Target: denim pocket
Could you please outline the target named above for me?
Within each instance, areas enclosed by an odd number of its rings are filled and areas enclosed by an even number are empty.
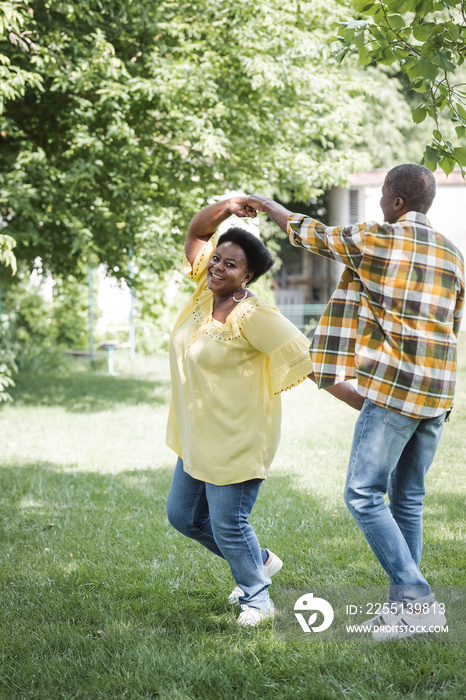
[[[446,411],[446,412],[442,414],[439,416],[435,417],[435,420],[441,425],[443,425],[444,424],[446,420],[448,415],[449,415],[450,411]]]
[[[385,409],[385,414],[383,419],[383,423],[388,426],[397,431],[401,431],[412,425],[413,421],[419,420],[412,417],[404,415],[388,409]]]

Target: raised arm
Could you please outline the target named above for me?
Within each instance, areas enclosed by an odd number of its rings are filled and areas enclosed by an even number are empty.
[[[241,206],[241,202],[247,197],[243,196],[237,196],[229,199],[223,200],[207,206],[197,213],[190,222],[185,243],[185,252],[187,260],[192,265],[200,251],[211,237],[221,223],[234,214],[241,218],[253,218],[252,212],[245,212]]]
[[[254,194],[247,197],[241,204],[242,208],[247,215],[254,216],[255,211],[265,212],[289,237],[291,244],[327,258],[336,260],[356,271],[361,263],[364,251],[364,245],[366,230],[374,226],[379,229],[379,225],[374,222],[345,226],[327,226],[319,221],[310,217],[292,212],[285,207],[264,196]]]

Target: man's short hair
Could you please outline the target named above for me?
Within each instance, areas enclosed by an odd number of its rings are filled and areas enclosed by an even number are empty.
[[[389,192],[392,197],[401,197],[410,211],[417,211],[423,213],[427,213],[433,201],[436,191],[436,185],[433,173],[427,168],[423,166],[414,164],[404,164],[395,167],[388,172],[385,180],[385,184]]]

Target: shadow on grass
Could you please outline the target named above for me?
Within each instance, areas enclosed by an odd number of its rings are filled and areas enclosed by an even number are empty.
[[[24,373],[18,376],[15,387],[11,392],[13,399],[17,405],[30,406],[60,406],[71,412],[95,412],[105,410],[116,404],[129,405],[147,404],[152,405],[168,404],[170,396],[170,381],[149,381],[125,377],[94,374],[90,372],[71,372],[63,375],[53,374],[32,374]]]
[[[109,566],[126,566],[130,560],[157,558],[171,580],[170,567],[176,572],[185,571],[187,577],[194,576],[191,563],[182,563],[186,552],[198,559],[205,576],[215,579],[220,562],[201,546],[177,533],[167,522],[165,506],[174,468],[131,470],[110,474],[74,471],[46,463],[0,468],[3,487],[0,499],[1,547],[42,546],[53,540],[66,550],[83,551],[88,568],[94,558],[102,565],[102,551]],[[292,475],[284,477],[271,475],[263,486],[251,517],[251,522],[263,547],[270,547],[286,561],[280,576],[280,583],[294,585],[306,582],[351,584],[388,583],[387,578],[343,502],[337,511],[323,497],[300,489]],[[460,531],[464,524],[464,505],[457,493],[430,494],[426,510],[426,525],[446,519],[450,530]],[[427,565],[443,553],[447,545],[452,558],[448,579],[462,578],[458,565],[463,559],[462,541],[452,542],[445,533],[426,527]],[[441,568],[435,575],[441,582]],[[79,568],[79,558],[75,558],[74,566]]]
[[[212,673],[207,698],[271,697],[333,699],[333,691],[315,693],[317,677],[325,688],[330,677],[342,689],[374,676],[367,668],[367,656],[382,676],[376,693],[375,685],[351,697],[365,698],[386,697],[380,689],[396,674],[401,691],[392,697],[405,697],[407,688],[415,688],[410,698],[428,697],[418,692],[419,679],[409,672],[425,662],[426,648],[364,648],[364,659],[357,645],[313,647],[279,644],[267,630],[238,631],[235,621],[236,612],[225,601],[234,584],[226,562],[176,532],[167,522],[165,505],[174,467],[107,474],[73,471],[47,463],[27,463],[19,467],[1,468],[0,521],[0,584],[2,588],[2,658],[6,672],[0,680],[0,691],[14,683],[18,697],[142,697],[199,698],[199,668]],[[284,559],[284,567],[271,586],[280,585],[386,583],[386,579],[352,519],[343,514],[337,519],[323,497],[300,488],[294,476],[271,476],[262,489],[251,519],[262,544],[270,547]],[[453,511],[453,525],[457,526],[457,494],[441,494],[438,504]],[[238,669],[244,669],[244,690],[224,693],[225,678],[238,679]],[[113,683],[107,690],[95,684],[105,666]],[[457,689],[462,685],[452,660],[448,669],[449,682]],[[122,693],[128,682],[141,684],[137,694]],[[258,688],[252,695],[248,689],[259,673]],[[457,560],[462,556],[462,542],[456,542]],[[424,684],[433,683],[428,665]],[[375,573],[379,580],[367,581],[366,574]],[[443,662],[435,661],[436,672],[440,674]],[[181,665],[182,673],[173,677],[173,669]],[[399,677],[401,662],[407,678]],[[274,677],[274,693],[270,688],[270,677]],[[286,684],[287,694],[279,692]]]
[[[392,697],[428,697],[461,697],[460,664],[451,659],[445,672],[437,649],[429,653],[432,659],[426,662],[426,649],[399,646],[367,648],[324,645],[317,647],[278,644],[267,630],[238,631],[234,620],[236,613],[225,601],[233,583],[226,563],[170,528],[165,515],[165,505],[174,467],[105,474],[73,471],[46,463],[27,463],[21,466],[1,468],[2,490],[0,494],[2,613],[1,625],[3,673],[0,690],[15,688],[16,697],[201,698],[201,684],[207,684],[206,698],[316,698],[328,700],[338,697],[330,682],[341,691],[358,683],[356,698],[386,697],[383,689],[390,683]],[[284,567],[273,584],[304,584],[308,582],[357,583],[354,577],[361,565],[376,572],[376,561],[350,517],[335,517],[323,497],[300,488],[296,477],[271,476],[263,487],[251,519],[260,540],[284,558]],[[457,494],[441,494],[438,505],[452,510],[456,527]],[[449,681],[451,693],[425,695],[436,680],[435,672],[440,675],[439,686]],[[462,556],[462,542],[456,542],[457,560]],[[381,675],[365,689],[359,684]],[[419,678],[412,670],[425,669]],[[358,569],[347,570],[349,561]],[[102,668],[108,671],[102,682]],[[258,684],[252,694],[251,682]]]

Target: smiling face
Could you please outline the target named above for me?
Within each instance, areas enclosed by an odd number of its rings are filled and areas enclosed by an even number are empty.
[[[209,289],[218,297],[227,297],[232,295],[235,291],[239,290],[243,282],[248,282],[253,278],[253,273],[249,272],[247,258],[242,248],[235,243],[228,241],[218,246],[212,255],[207,265],[207,284]]]

